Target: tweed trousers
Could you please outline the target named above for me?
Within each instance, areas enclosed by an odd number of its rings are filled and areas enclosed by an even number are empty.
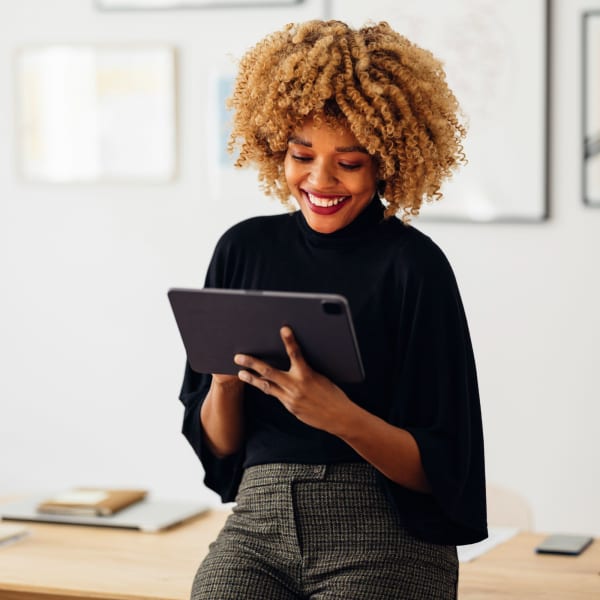
[[[191,600],[443,600],[456,598],[458,578],[458,561],[455,547],[428,543],[413,537],[402,525],[396,511],[384,493],[372,467],[362,463],[315,465],[277,463],[247,467],[241,482],[233,511],[197,572],[192,587]]]

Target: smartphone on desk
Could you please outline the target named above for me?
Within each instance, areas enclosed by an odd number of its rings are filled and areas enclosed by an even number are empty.
[[[593,541],[593,537],[582,535],[554,534],[545,538],[534,550],[540,554],[555,554],[576,556],[582,553]]]

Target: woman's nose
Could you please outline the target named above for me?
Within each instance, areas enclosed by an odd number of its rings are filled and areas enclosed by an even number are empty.
[[[309,177],[311,184],[322,187],[337,183],[337,180],[333,171],[330,165],[323,161],[315,161],[312,165],[311,171]]]

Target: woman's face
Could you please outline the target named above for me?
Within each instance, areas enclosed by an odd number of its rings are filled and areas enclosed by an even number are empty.
[[[292,194],[298,203],[304,217],[311,228],[320,233],[332,233],[350,224],[370,202],[376,191],[376,167],[372,158],[359,144],[348,128],[334,129],[322,123],[318,128],[314,126],[312,119],[307,119],[301,129],[293,133],[289,141],[284,163],[286,181]]]

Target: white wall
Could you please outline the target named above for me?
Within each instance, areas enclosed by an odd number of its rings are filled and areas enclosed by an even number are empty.
[[[228,224],[252,214],[279,211],[279,207],[249,189],[249,202],[219,200],[213,186],[208,92],[214,63],[223,64],[225,50],[236,53],[281,23],[260,12],[247,12],[234,23],[218,11],[188,11],[164,13],[98,13],[89,0],[22,0],[0,6],[0,241],[0,494],[53,490],[77,484],[136,485],[149,487],[157,496],[202,497],[216,503],[216,496],[203,488],[200,465],[179,432],[182,412],[177,396],[183,365],[183,352],[165,296],[168,286],[200,285],[215,239]],[[470,321],[479,370],[486,439],[488,480],[521,493],[532,504],[536,529],[580,531],[600,535],[600,385],[596,371],[600,333],[600,285],[598,273],[600,211],[582,206],[580,180],[580,16],[583,8],[600,8],[600,0],[553,0],[552,50],[550,195],[552,216],[548,223],[532,225],[417,224],[439,242],[454,265]],[[136,41],[172,41],[179,49],[180,168],[178,180],[169,185],[41,185],[20,181],[17,175],[13,64],[14,49],[30,43]],[[322,15],[322,2],[311,0],[290,17],[298,20]]]
[[[445,226],[425,227],[447,251],[459,279],[469,318],[478,362],[487,451],[487,472],[489,481],[517,490],[531,503],[537,530],[567,530],[600,533],[600,446],[598,434],[600,419],[600,385],[598,374],[600,331],[600,288],[598,259],[600,255],[600,211],[583,207],[580,180],[581,133],[580,24],[583,9],[600,8],[600,1],[554,0],[553,10],[551,62],[550,177],[551,219],[543,225]],[[519,193],[519,181],[514,181],[515,193]]]

